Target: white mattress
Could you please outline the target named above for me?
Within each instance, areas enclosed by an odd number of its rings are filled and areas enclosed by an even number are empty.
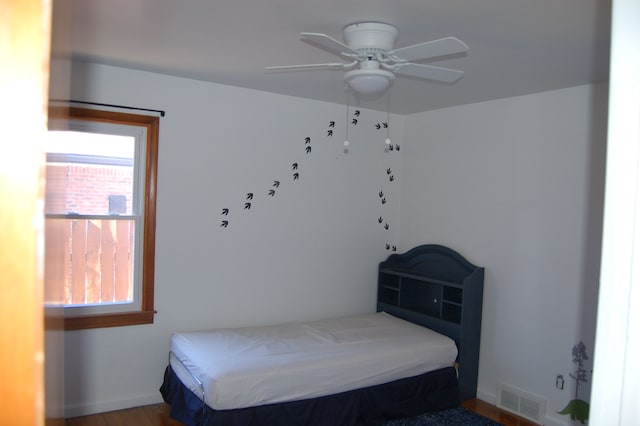
[[[203,397],[200,385],[193,380],[192,375],[201,382],[205,392],[204,400],[210,407],[220,410],[231,409],[312,398],[380,384],[421,374],[453,365],[458,352],[453,340],[436,332],[384,313],[377,313],[353,317],[272,326],[215,330],[196,332],[177,333],[172,336],[170,364],[180,379],[197,395]]]

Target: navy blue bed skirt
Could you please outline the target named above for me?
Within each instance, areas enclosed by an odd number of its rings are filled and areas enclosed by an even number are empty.
[[[170,416],[188,426],[206,426],[223,425],[228,426],[269,425],[333,426],[340,425],[380,425],[390,420],[415,416],[427,412],[459,406],[459,397],[456,372],[453,366],[414,377],[399,380],[384,384],[317,398],[231,410],[215,410],[205,404],[182,383],[169,365],[165,371],[164,380],[160,390],[165,401],[171,405]]]

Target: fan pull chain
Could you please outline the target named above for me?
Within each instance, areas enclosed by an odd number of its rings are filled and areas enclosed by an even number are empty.
[[[391,97],[391,90],[388,90],[387,97],[387,118],[386,137],[385,142],[387,151],[391,144],[390,133],[390,119]]]
[[[346,100],[345,121],[345,136],[344,147],[345,147],[343,151],[347,155],[349,151],[348,147],[350,142],[349,141],[349,114],[350,92],[348,88],[346,90]]]

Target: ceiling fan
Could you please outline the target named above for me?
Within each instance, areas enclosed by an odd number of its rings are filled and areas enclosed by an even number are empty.
[[[469,50],[467,45],[455,37],[448,37],[394,49],[399,29],[392,25],[378,22],[361,22],[348,25],[343,29],[343,43],[325,34],[317,33],[299,33],[304,40],[350,59],[349,63],[327,63],[265,67],[266,71],[292,71],[322,69],[338,69],[347,70],[344,77],[345,84],[359,94],[366,96],[376,96],[384,92],[394,79],[396,74],[446,83],[454,83],[463,76],[464,71],[411,62],[425,60],[449,55],[465,53]]]

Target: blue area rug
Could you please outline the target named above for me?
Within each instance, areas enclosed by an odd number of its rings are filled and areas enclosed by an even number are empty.
[[[416,417],[397,420],[385,423],[384,426],[500,426],[501,424],[485,417],[479,415],[462,407],[458,407],[431,413],[427,413]]]

